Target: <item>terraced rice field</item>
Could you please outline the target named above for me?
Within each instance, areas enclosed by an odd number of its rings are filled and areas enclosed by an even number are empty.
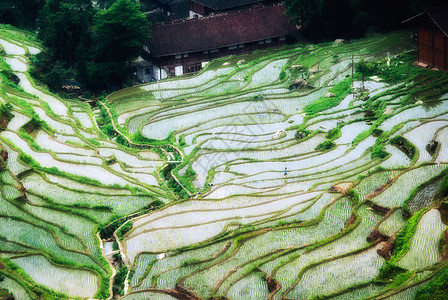
[[[2,67],[21,79],[16,86],[2,73],[0,124],[1,163],[0,225],[0,273],[5,279],[0,282],[0,288],[9,290],[19,299],[52,298],[88,298],[109,299],[114,296],[126,299],[362,299],[411,297],[445,266],[446,220],[446,210],[439,208],[438,187],[447,171],[448,81],[445,75],[424,70],[427,81],[413,75],[418,69],[408,66],[401,81],[361,82],[351,79],[352,60],[385,61],[386,57],[392,57],[391,72],[410,62],[408,57],[415,54],[407,33],[394,33],[334,47],[330,45],[292,45],[243,56],[223,58],[212,62],[198,74],[119,90],[92,106],[75,99],[62,99],[35,83],[29,75],[28,53],[41,51],[39,43],[23,41],[23,33],[0,27],[0,44],[5,53],[2,58]],[[389,259],[401,268],[402,277],[391,276],[384,271]],[[403,230],[408,230],[406,246],[391,250]],[[296,78],[304,78],[308,83],[307,88],[291,88]],[[420,217],[412,228],[409,217],[418,212]],[[426,150],[431,141],[438,141],[436,149]],[[428,81],[434,89],[424,89]]]

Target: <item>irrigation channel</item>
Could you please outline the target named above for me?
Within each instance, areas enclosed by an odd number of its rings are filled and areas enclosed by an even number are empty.
[[[1,169],[0,244],[0,292],[10,291],[17,299],[121,298],[127,299],[411,299],[447,269],[448,205],[438,189],[448,172],[448,76],[434,71],[418,69],[412,65],[416,50],[407,32],[399,32],[344,44],[294,45],[211,61],[199,74],[130,87],[108,95],[93,106],[77,99],[63,99],[37,84],[30,75],[30,59],[43,49],[32,33],[0,25],[1,66],[0,121]],[[372,63],[376,77],[363,82],[351,76],[353,65],[362,59]]]

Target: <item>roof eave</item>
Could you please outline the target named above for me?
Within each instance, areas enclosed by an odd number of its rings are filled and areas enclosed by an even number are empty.
[[[411,17],[401,22],[402,24],[408,22],[421,16],[427,12],[425,11],[421,13]]]
[[[196,52],[208,51],[221,48],[234,46],[237,45],[249,43],[256,42],[268,39],[271,39],[283,36],[294,34],[296,32],[289,32],[287,33],[286,33],[269,37],[266,37],[262,39],[259,39],[247,41],[236,43],[209,48],[205,48],[196,50],[180,52],[164,54],[156,55],[153,54],[154,57],[159,58],[163,57],[168,56],[183,54],[195,53]]]
[[[448,33],[440,26],[436,20],[434,20],[434,19],[431,15],[430,13],[427,13],[430,18],[437,27],[443,32],[446,37],[448,37]]]
[[[445,31],[437,22],[431,15],[428,11],[425,11],[412,17],[408,19],[401,22],[402,24],[413,20],[420,17],[425,14],[429,17],[434,24],[439,28],[446,37],[448,37],[448,32]]]

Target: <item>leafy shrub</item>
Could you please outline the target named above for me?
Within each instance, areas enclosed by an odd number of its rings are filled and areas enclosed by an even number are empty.
[[[383,130],[376,128],[372,130],[372,135],[376,137],[378,137],[382,135],[383,134]]]
[[[420,218],[426,211],[426,209],[422,209],[414,214],[407,222],[397,235],[394,241],[394,248],[392,256],[389,261],[385,261],[383,265],[380,269],[378,276],[375,278],[378,280],[389,280],[395,278],[400,274],[406,272],[406,270],[400,267],[395,264],[401,257],[405,255],[409,248],[411,238],[415,232],[418,222]]]
[[[118,242],[115,240],[114,239],[112,246],[113,251],[115,251],[119,250]]]
[[[148,209],[152,211],[152,210],[156,210],[164,206],[166,204],[162,201],[160,200],[156,200],[154,201],[147,206]]]
[[[442,179],[442,180],[439,186],[439,195],[442,197],[447,197],[448,195],[448,174],[446,174]]]
[[[38,54],[31,57],[31,61],[30,74],[35,78],[49,87],[53,91],[60,91],[64,81],[67,81],[74,77],[74,74],[71,68],[68,68],[66,63],[59,61],[59,60],[55,62],[50,60],[48,55],[43,52]]]
[[[308,137],[311,132],[309,130],[305,130],[306,129],[302,130],[297,130],[297,132],[295,134],[295,138],[299,140],[301,140],[307,137]]]
[[[368,63],[362,58],[357,64],[356,62],[355,68],[356,72],[361,74],[362,78],[363,82],[365,78],[365,77],[374,74],[376,70],[376,68],[374,64]]]
[[[376,158],[380,158],[382,159],[386,158],[389,154],[388,152],[384,151],[384,145],[381,143],[375,143],[372,150],[371,157],[372,159]]]
[[[6,104],[1,104],[0,107],[0,116],[4,118],[9,121],[15,116],[11,113],[12,105],[8,103]]]
[[[106,125],[100,127],[100,128],[103,132],[104,133],[108,136],[112,138],[117,136],[118,134],[114,129],[111,123]]]
[[[329,150],[335,147],[336,145],[335,143],[330,140],[326,140],[324,141],[318,145],[315,149],[316,150],[324,151]]]
[[[124,146],[129,147],[129,144],[125,137],[122,135],[118,135],[117,140],[116,138],[117,143],[118,143]]]
[[[409,158],[413,159],[416,153],[416,151],[415,146],[406,139],[401,136],[397,136],[393,138],[392,138],[390,142],[391,144],[395,145],[406,154]]]
[[[102,225],[97,229],[99,229],[100,237],[103,239],[107,239],[112,236],[116,229],[118,229],[123,223],[127,221],[127,219],[125,218],[121,219],[120,220],[118,215],[112,215],[107,223]]]
[[[128,272],[128,270],[126,266],[124,264],[117,273],[114,280],[113,291],[114,294],[117,295],[123,295],[124,293],[124,285]]]
[[[401,231],[397,235],[395,239],[395,245],[394,249],[393,258],[399,258],[403,256],[407,251],[409,247],[410,240],[416,229],[416,227],[420,218],[426,211],[424,208],[413,215],[407,222]]]
[[[448,299],[448,284],[447,286],[448,278],[448,267],[446,267],[443,269],[425,285],[420,288],[417,292],[415,298],[417,300],[439,300]]]
[[[348,194],[348,196],[352,199],[353,203],[353,205],[357,205],[359,201],[359,196],[357,192],[354,190],[356,189],[350,188]]]
[[[397,277],[398,275],[403,273],[407,271],[406,270],[396,265],[390,261],[385,261],[383,265],[382,265],[376,278],[376,279],[381,281],[390,280]]]
[[[279,78],[280,80],[284,80],[287,76],[286,72],[283,70],[280,72]]]
[[[326,137],[331,140],[338,138],[341,134],[341,132],[339,128],[337,127],[332,129],[327,133]]]
[[[133,223],[129,221],[128,221],[124,224],[123,224],[117,232],[118,233],[116,233],[120,240],[122,239],[124,235],[132,229],[133,225]]]

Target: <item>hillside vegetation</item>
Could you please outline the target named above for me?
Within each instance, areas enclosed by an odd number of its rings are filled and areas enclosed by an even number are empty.
[[[127,88],[100,99],[97,104],[86,104],[77,99],[62,99],[35,83],[29,75],[29,57],[41,51],[41,46],[30,33],[7,27],[0,27],[1,60],[0,131],[1,158],[0,233],[0,295],[11,293],[18,299],[110,298],[114,295],[126,299],[402,299],[410,298],[431,299],[437,295],[446,295],[447,277],[448,207],[446,202],[448,175],[448,74],[414,67],[416,51],[407,31],[353,41],[348,44],[295,45],[215,60],[198,74]],[[360,61],[366,62],[366,82],[353,68]],[[368,76],[378,76],[379,81],[370,80]]]

